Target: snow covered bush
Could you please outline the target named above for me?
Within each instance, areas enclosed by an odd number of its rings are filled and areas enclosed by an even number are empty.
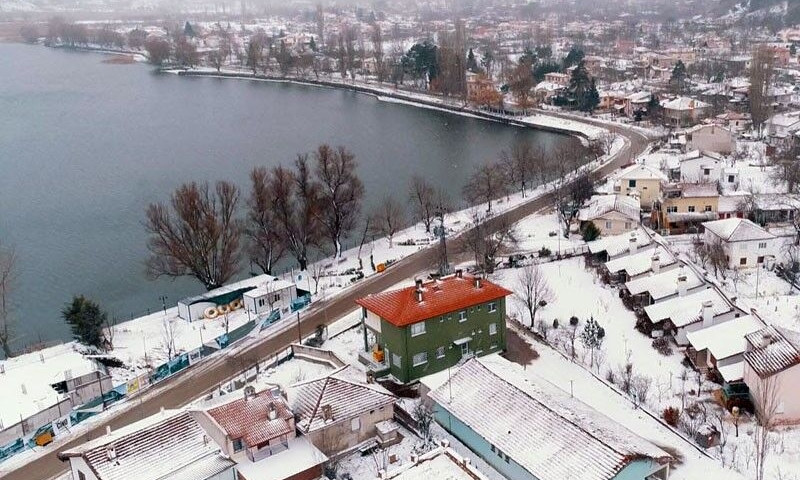
[[[667,338],[663,337],[653,339],[652,347],[659,353],[665,356],[672,355],[673,352],[671,347]]]
[[[664,409],[662,416],[665,422],[672,427],[676,427],[678,423],[680,417],[680,413],[678,409],[671,406]]]

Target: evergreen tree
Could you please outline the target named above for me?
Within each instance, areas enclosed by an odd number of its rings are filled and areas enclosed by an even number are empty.
[[[592,112],[600,103],[600,98],[599,93],[596,87],[595,79],[592,77],[590,87],[584,100],[582,111]]]
[[[185,21],[184,31],[184,35],[193,38],[195,37],[195,33],[189,21]]]
[[[467,62],[466,66],[468,71],[475,73],[479,72],[479,69],[476,58],[474,52],[471,47],[468,52],[467,58]]]
[[[317,52],[317,45],[314,37],[312,36],[309,44],[309,48],[314,52]]]
[[[537,58],[535,53],[530,49],[526,48],[523,54],[518,61],[521,63],[525,63],[532,66],[537,63]]]
[[[102,311],[99,305],[81,295],[73,297],[72,301],[66,305],[62,311],[62,316],[65,322],[70,325],[71,331],[73,338],[83,344],[99,348],[103,348],[106,344],[106,340],[103,332],[103,328],[107,320],[107,316],[106,312]]]
[[[550,45],[541,45],[536,47],[535,51],[538,58],[544,59],[548,59],[553,56],[552,55],[552,49]]]
[[[685,64],[680,60],[679,60],[674,67],[669,82],[675,91],[679,93],[684,93],[685,89],[687,77],[687,73]]]
[[[568,90],[568,96],[571,103],[577,108],[583,111],[587,111],[591,110],[589,100],[592,87],[592,80],[587,70],[583,61],[582,61],[573,69]]]
[[[533,70],[533,76],[537,82],[541,82],[544,78],[547,73],[558,72],[562,69],[557,62],[551,61],[542,61],[535,66]]]
[[[590,366],[594,367],[594,352],[601,347],[605,336],[605,331],[591,316],[589,320],[584,324],[584,328],[580,336],[582,342],[585,348],[590,349],[591,357],[590,355],[591,361]]]
[[[585,55],[583,51],[580,48],[572,47],[563,61],[563,68],[568,68],[574,65],[578,65],[582,62]]]
[[[601,233],[597,226],[591,221],[584,225],[581,231],[583,240],[589,242],[595,240],[599,237]]]
[[[790,55],[792,56],[796,56],[797,54],[797,48],[796,44],[793,43],[790,47]]]

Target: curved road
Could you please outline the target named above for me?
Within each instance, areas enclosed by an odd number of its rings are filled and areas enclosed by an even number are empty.
[[[202,363],[194,367],[165,380],[134,401],[136,405],[117,412],[109,412],[109,416],[95,424],[85,433],[53,446],[40,456],[10,472],[5,472],[2,478],[10,480],[47,480],[65,471],[68,466],[57,458],[56,453],[83,443],[104,434],[108,425],[114,430],[158,412],[162,408],[175,408],[180,407],[201,396],[226,380],[240,373],[245,365],[253,365],[255,361],[269,357],[289,347],[297,338],[297,328],[292,328],[277,333],[270,337],[258,338],[229,352],[210,357]],[[317,303],[301,318],[299,327],[304,337],[310,335],[318,325],[331,323],[355,308],[355,300],[368,294],[385,290],[424,271],[436,269],[437,253],[435,248],[429,247],[399,261],[385,272],[371,276],[327,301]],[[616,132],[627,139],[626,145],[608,162],[595,172],[598,177],[605,177],[619,167],[631,161],[646,148],[649,141],[646,136],[638,132],[586,119],[579,120]],[[490,225],[497,225],[501,222],[515,223],[552,203],[552,197],[550,193],[498,215],[490,220]],[[450,251],[459,251],[459,236],[450,241]],[[563,116],[575,120],[573,116]]]

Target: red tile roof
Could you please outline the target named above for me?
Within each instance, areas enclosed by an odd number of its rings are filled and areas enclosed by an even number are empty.
[[[402,327],[442,315],[501,298],[511,294],[509,290],[483,279],[479,288],[475,284],[475,277],[464,275],[463,278],[456,276],[445,277],[439,280],[422,283],[422,301],[417,301],[416,286],[369,295],[357,300],[356,303],[379,316],[395,326]]]
[[[241,438],[248,447],[258,446],[272,439],[292,432],[292,427],[289,421],[293,416],[283,399],[274,397],[269,391],[262,391],[255,396],[247,399],[242,398],[208,410],[208,414],[216,421],[232,440]],[[270,421],[269,414],[271,408],[276,409],[276,418]]]

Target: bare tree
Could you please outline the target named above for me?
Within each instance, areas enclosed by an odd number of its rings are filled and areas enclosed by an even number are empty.
[[[549,285],[541,268],[535,263],[531,263],[519,270],[517,281],[517,289],[516,294],[524,304],[531,321],[531,327],[535,326],[535,320],[536,314],[543,302],[548,303],[552,301],[553,297],[553,292]]]
[[[751,389],[751,396],[756,412],[757,420],[753,437],[755,457],[756,480],[765,480],[765,465],[771,449],[771,432],[775,425],[780,403],[780,385],[775,374],[761,378]]]
[[[749,105],[754,128],[760,132],[763,124],[769,117],[771,110],[771,102],[769,99],[768,91],[772,83],[771,81],[774,73],[774,54],[771,48],[765,44],[756,48],[752,56],[750,75]]]
[[[432,435],[433,412],[430,407],[421,401],[417,403],[413,410],[412,414],[417,424],[417,428],[423,441],[427,444],[431,444],[433,440]]]
[[[316,168],[315,172],[319,185],[320,207],[318,211],[320,222],[334,248],[336,258],[341,258],[342,248],[341,242],[355,226],[359,216],[364,192],[364,186],[356,172],[357,165],[354,155],[344,147],[340,146],[335,149],[325,144],[319,146],[314,155]]]
[[[393,237],[399,230],[405,226],[405,215],[404,206],[392,196],[386,195],[374,210],[372,214],[371,225],[375,232],[388,238],[389,248],[393,248]]]
[[[471,176],[463,189],[464,196],[467,201],[471,203],[487,203],[487,213],[492,212],[492,201],[504,194],[504,184],[500,165],[493,162],[484,162],[483,164],[476,166]]]
[[[383,41],[383,37],[380,25],[376,22],[372,27],[371,37],[372,49],[372,53],[375,64],[376,72],[373,72],[377,75],[378,82],[382,83],[385,77]]]
[[[714,271],[715,276],[721,274],[723,279],[726,277],[726,270],[728,266],[728,256],[725,250],[724,244],[718,239],[705,246],[708,250],[707,257],[710,264]]]
[[[311,178],[307,155],[299,155],[295,161],[296,173],[281,166],[275,167],[272,172],[270,189],[273,193],[273,213],[280,229],[280,235],[287,249],[298,263],[301,270],[306,270],[308,263],[309,248],[319,242],[319,225],[317,220],[319,207],[319,187]]]
[[[176,335],[176,323],[174,318],[170,318],[164,317],[162,320],[162,326],[161,333],[163,346],[168,356],[168,360],[172,360],[176,352],[176,347],[175,343]]]
[[[11,299],[14,288],[16,256],[14,250],[0,245],[0,345],[6,358],[10,357],[12,353],[11,344],[13,340],[14,330],[13,308]]]
[[[262,62],[264,45],[261,40],[260,36],[255,35],[250,38],[246,48],[246,64],[252,71],[255,76],[258,69]]]
[[[528,141],[521,141],[514,144],[509,151],[503,150],[500,155],[500,163],[503,168],[503,172],[509,184],[520,191],[524,198],[527,187],[532,187],[535,169],[534,164],[535,159],[532,146]]]
[[[235,216],[239,198],[239,190],[230,182],[218,181],[213,191],[205,184],[190,183],[182,185],[172,194],[170,204],[160,203],[150,204],[146,211],[145,227],[149,235],[148,248],[151,254],[146,263],[148,273],[154,277],[166,276],[171,277],[191,276],[197,279],[209,290],[222,286],[240,270],[240,252],[241,223]]]
[[[466,252],[472,254],[477,268],[487,273],[493,273],[496,266],[496,258],[504,249],[513,246],[518,242],[515,227],[504,217],[496,221],[488,221],[476,211],[472,213],[473,226],[463,236],[463,246]]]
[[[796,241],[792,242],[787,242],[783,245],[782,252],[786,260],[786,265],[784,269],[784,276],[789,282],[789,294],[791,294],[796,285],[798,276],[800,273],[800,244]]]
[[[248,253],[252,262],[259,266],[264,273],[271,274],[275,263],[281,259],[285,251],[281,236],[280,225],[276,218],[274,207],[276,200],[270,187],[274,185],[270,171],[263,167],[256,167],[250,172],[251,190],[247,203],[247,220],[245,232],[249,240]]]
[[[413,175],[410,181],[409,190],[409,197],[413,205],[414,219],[423,222],[426,233],[430,233],[432,224],[436,213],[436,190],[425,178],[419,175]]]

